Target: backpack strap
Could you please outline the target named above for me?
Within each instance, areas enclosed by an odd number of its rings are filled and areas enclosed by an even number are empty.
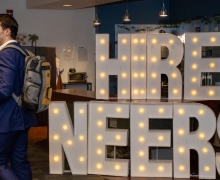
[[[4,49],[11,48],[16,49],[21,52],[24,56],[28,56],[27,55],[23,49],[22,49],[18,46],[11,44],[9,44],[5,46],[2,50]]]
[[[18,46],[11,44],[9,44],[5,46],[2,50],[4,49],[11,48],[18,50],[20,52],[25,56],[27,56],[27,55],[23,49]],[[12,96],[18,105],[20,106],[19,100],[20,98],[20,96],[16,96],[13,92]],[[27,51],[30,56],[34,53],[32,53],[31,55],[29,51]]]

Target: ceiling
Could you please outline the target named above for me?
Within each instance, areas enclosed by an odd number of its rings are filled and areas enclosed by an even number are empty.
[[[106,4],[115,2],[124,1],[122,0],[26,0],[26,5],[28,9],[50,9],[67,10],[81,9],[83,8],[94,7],[94,6]],[[62,6],[64,5],[73,5],[71,6]]]

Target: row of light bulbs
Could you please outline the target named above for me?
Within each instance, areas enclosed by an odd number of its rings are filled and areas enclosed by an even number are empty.
[[[162,108],[158,108],[158,112],[160,113],[164,113],[164,109]],[[184,109],[179,108],[181,109],[178,110],[179,114],[184,114]],[[97,108],[98,113],[99,112],[102,112],[103,110],[103,109],[101,106]],[[139,108],[139,113],[143,113],[145,112],[144,108]],[[54,109],[53,113],[57,115],[58,113],[59,115],[59,111],[58,109]],[[122,110],[119,106],[117,109],[116,107],[116,112],[120,113]],[[203,115],[204,113],[204,111],[203,110],[199,110],[198,113],[198,114]],[[79,110],[79,113],[82,114],[84,113],[84,110],[80,109],[82,110]],[[65,124],[63,127],[64,130],[67,130],[67,126]]]

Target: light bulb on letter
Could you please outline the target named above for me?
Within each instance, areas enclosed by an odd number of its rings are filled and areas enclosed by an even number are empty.
[[[54,109],[53,113],[54,111],[54,114],[58,114],[59,112],[59,110],[58,109]]]
[[[157,43],[157,40],[156,39],[152,39],[152,43],[155,44]]]
[[[100,94],[105,94],[105,90],[103,89],[101,89],[100,92]]]
[[[125,39],[123,39],[122,42],[124,44],[126,44],[127,40]]]
[[[192,40],[195,44],[198,40],[197,38],[193,38]]]
[[[213,36],[210,40],[211,42],[215,42],[216,40]]]
[[[126,55],[125,57],[124,55],[122,58],[123,61],[126,61],[127,59]]]
[[[103,40],[102,38],[100,41],[101,44],[104,44],[105,42],[104,38]]]

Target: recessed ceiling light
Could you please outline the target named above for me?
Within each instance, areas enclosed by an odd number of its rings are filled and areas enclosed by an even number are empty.
[[[73,6],[69,4],[64,4],[63,6],[68,7]]]

